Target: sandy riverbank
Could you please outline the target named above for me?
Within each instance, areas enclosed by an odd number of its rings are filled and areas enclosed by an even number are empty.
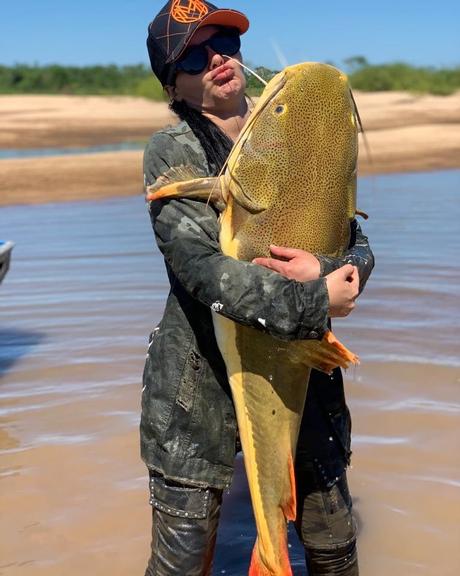
[[[0,99],[0,148],[31,148],[85,146],[146,139],[153,132],[172,120],[173,116],[168,109],[167,103],[153,102],[140,98],[117,96],[108,97],[100,96],[21,95],[16,96],[2,95]]]
[[[119,142],[144,141],[156,130],[174,120],[165,103],[158,103],[132,97],[16,96],[0,96],[0,148],[8,149],[89,146]],[[357,93],[356,98],[371,150],[372,162],[363,145],[360,155],[360,174],[434,170],[460,167],[460,92],[449,97],[415,96],[404,93]],[[0,205],[21,204],[132,195],[142,191],[142,151],[134,151],[38,158],[1,159]]]

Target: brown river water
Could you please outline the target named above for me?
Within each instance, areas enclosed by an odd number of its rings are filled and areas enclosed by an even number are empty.
[[[106,201],[12,207],[0,209],[0,237],[16,242],[10,271],[0,288],[0,575],[11,576],[142,575],[148,553],[150,524],[146,472],[139,458],[138,431],[141,378],[148,333],[160,318],[167,290],[167,281],[142,198],[133,197]],[[335,332],[362,360],[361,366],[346,373],[347,394],[353,417],[353,465],[348,475],[360,528],[359,551],[362,576],[457,576],[460,572],[460,462],[459,435],[460,413],[459,274],[460,171],[451,171],[378,177],[360,180],[359,207],[371,215],[364,226],[376,255],[377,266],[351,317],[334,323]],[[233,487],[226,496],[213,574],[245,575],[255,534],[240,457]],[[304,574],[301,549],[292,534],[291,552],[295,575]]]

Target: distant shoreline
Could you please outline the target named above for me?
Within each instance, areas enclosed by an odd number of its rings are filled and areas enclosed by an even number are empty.
[[[82,96],[25,96],[0,96],[0,148],[12,149],[94,146],[137,140],[147,140],[153,132],[176,121],[166,104],[130,97]],[[361,143],[359,169],[359,175],[460,168],[460,92],[450,96],[416,96],[400,92],[355,93],[371,153],[372,163]],[[142,165],[142,150],[0,160],[0,206],[65,201],[97,199],[140,194],[143,188]]]

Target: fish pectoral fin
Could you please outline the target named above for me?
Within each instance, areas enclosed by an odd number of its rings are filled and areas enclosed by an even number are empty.
[[[330,374],[332,370],[340,366],[345,369],[352,364],[359,364],[359,358],[342,344],[331,331],[327,331],[321,341],[317,340],[302,340],[294,341],[289,343],[288,351],[289,357],[292,362],[301,363],[320,371]]]
[[[147,191],[152,192],[152,193],[172,183],[185,182],[191,180],[204,178],[206,174],[194,166],[178,165],[180,166],[171,167],[159,176],[155,181],[153,185],[147,187]]]
[[[171,168],[158,178],[153,185],[146,188],[146,201],[153,201],[168,198],[187,198],[201,200],[206,200],[214,205],[220,210],[225,209],[225,201],[223,191],[223,181],[221,177],[201,177],[202,175],[190,168],[183,166]]]
[[[369,218],[368,214],[363,211],[356,209],[355,212],[355,214],[360,216],[365,220],[367,220]]]

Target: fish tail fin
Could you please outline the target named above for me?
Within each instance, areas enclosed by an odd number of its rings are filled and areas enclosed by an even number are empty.
[[[280,557],[277,559],[278,563],[278,567],[275,572],[264,565],[260,558],[258,543],[257,539],[252,553],[248,576],[272,576],[275,574],[278,576],[292,576],[292,571],[289,559],[287,543],[284,549],[280,553]]]
[[[257,544],[257,540],[253,549],[251,559],[248,576],[264,576],[267,572],[263,565],[261,564],[258,553]]]
[[[260,550],[260,546],[261,540],[257,539],[252,553],[251,562],[249,570],[249,576],[273,576],[274,574],[281,576],[292,576],[292,571],[290,563],[287,542],[286,520],[292,521],[296,518],[296,486],[293,456],[289,453],[288,460],[289,488],[287,498],[285,502],[281,504],[281,510],[279,510],[279,518],[278,527],[279,531],[278,538],[275,538],[279,547],[274,555],[271,555],[271,561],[264,562],[260,559],[265,556]]]

